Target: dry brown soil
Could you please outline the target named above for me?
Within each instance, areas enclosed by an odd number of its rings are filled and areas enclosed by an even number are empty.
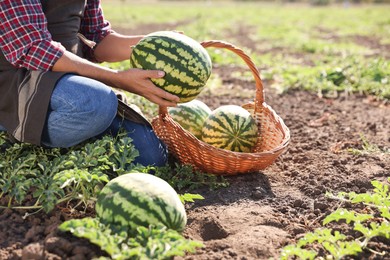
[[[334,193],[341,191],[367,192],[371,189],[370,181],[374,179],[384,181],[390,176],[390,155],[382,153],[372,153],[364,155],[354,155],[347,150],[351,148],[362,149],[361,133],[371,143],[383,150],[390,148],[390,105],[369,96],[349,95],[331,99],[323,99],[314,94],[301,91],[292,91],[281,96],[275,94],[265,81],[266,91],[266,101],[284,120],[291,132],[291,142],[287,151],[272,165],[263,171],[244,175],[228,177],[229,187],[212,191],[205,189],[194,191],[203,195],[206,199],[187,206],[188,224],[183,234],[188,238],[204,241],[205,247],[192,254],[184,259],[262,259],[277,258],[282,247],[297,240],[304,234],[321,226],[321,222],[325,216],[336,209],[341,203],[324,197],[326,191]],[[83,217],[78,211],[70,212],[63,208],[58,208],[49,214],[39,214],[23,219],[24,212],[13,210],[1,210],[0,215],[0,259],[89,259],[102,255],[100,249],[86,241],[60,232],[56,229],[59,224],[70,218]],[[214,71],[222,77],[224,86],[233,90],[231,94],[203,98],[212,108],[224,104],[243,104],[247,101],[234,94],[234,88],[241,86],[241,91],[253,91],[253,82],[241,81],[233,78],[231,72],[232,68],[217,67]],[[383,256],[366,251],[355,259],[390,259],[390,240],[375,239],[368,246],[379,252],[387,252]]]

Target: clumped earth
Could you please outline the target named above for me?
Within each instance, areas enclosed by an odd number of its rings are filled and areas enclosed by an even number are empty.
[[[371,180],[385,181],[390,175],[390,154],[377,152],[361,155],[353,155],[348,149],[362,149],[362,135],[370,144],[374,144],[382,151],[390,147],[390,104],[365,95],[343,95],[333,99],[320,98],[315,94],[296,90],[277,96],[265,81],[265,93],[266,101],[284,120],[291,132],[291,140],[288,150],[273,164],[263,171],[236,176],[226,177],[231,186],[211,191],[205,188],[191,192],[201,194],[206,198],[187,205],[188,223],[183,235],[191,239],[202,241],[206,245],[194,254],[176,259],[261,259],[278,258],[281,248],[288,244],[295,242],[306,233],[320,227],[324,217],[337,208],[341,204],[324,196],[326,192],[336,193],[342,191],[366,192],[372,189]],[[66,208],[58,207],[49,214],[35,214],[23,220],[24,211],[12,210],[1,210],[0,215],[0,259],[89,259],[103,255],[100,249],[87,241],[58,231],[57,226],[66,220],[95,214],[91,208],[85,213],[76,210],[70,211]],[[204,95],[202,99],[213,108],[226,104],[245,104],[248,100],[243,98],[234,91],[241,86],[240,91],[253,91],[255,83],[232,78],[232,70],[246,70],[241,67],[216,67],[213,73],[218,73],[223,81],[223,88],[232,90],[219,96]],[[390,252],[390,241],[375,239],[368,246],[378,252]],[[377,255],[367,251],[360,255],[358,259],[390,259],[390,255]]]

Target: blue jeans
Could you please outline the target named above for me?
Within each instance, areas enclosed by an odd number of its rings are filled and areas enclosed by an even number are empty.
[[[106,133],[117,134],[120,128],[124,128],[129,137],[133,139],[133,143],[140,155],[135,159],[135,163],[139,163],[145,166],[149,165],[162,166],[167,162],[167,151],[165,146],[150,127],[123,119],[116,115],[118,103],[116,95],[111,88],[98,81],[72,74],[67,74],[59,80],[52,94],[48,111],[46,124],[43,131],[42,138],[42,144],[49,147],[70,147],[89,139]]]

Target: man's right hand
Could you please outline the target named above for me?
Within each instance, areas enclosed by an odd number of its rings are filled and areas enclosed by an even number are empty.
[[[118,72],[118,76],[119,82],[118,84],[121,89],[140,95],[146,98],[150,101],[159,105],[166,106],[176,106],[178,101],[179,101],[179,97],[169,93],[162,89],[154,85],[151,79],[154,78],[160,78],[164,77],[165,73],[163,71],[155,70],[129,69],[130,70],[122,71]]]

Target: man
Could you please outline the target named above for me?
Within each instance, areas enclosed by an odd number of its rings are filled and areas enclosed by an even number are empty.
[[[143,36],[130,36],[118,34],[112,30],[109,22],[104,19],[99,0],[2,0],[0,6],[0,128],[5,129],[18,141],[53,147],[69,147],[91,138],[109,132],[115,135],[120,128],[125,128],[141,155],[135,161],[144,165],[153,165],[160,166],[165,164],[167,156],[164,144],[157,138],[149,124],[135,120],[131,121],[118,116],[118,101],[112,87],[138,94],[159,105],[175,106],[179,98],[155,86],[150,79],[164,76],[163,71],[152,71],[133,69],[118,71],[98,65],[96,62],[115,62],[129,59],[131,52],[131,46],[136,44]]]

